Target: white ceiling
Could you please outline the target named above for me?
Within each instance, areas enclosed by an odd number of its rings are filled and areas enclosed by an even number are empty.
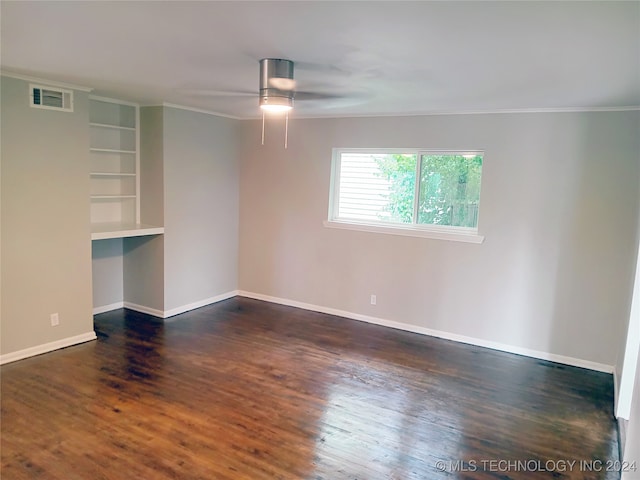
[[[2,1],[0,5],[1,25],[1,65],[4,70],[93,87],[96,94],[136,101],[142,104],[174,103],[242,118],[257,117],[258,59],[265,57],[287,58],[297,62],[295,75],[299,89],[347,94],[342,101],[297,101],[294,111],[299,116],[381,115],[543,109],[589,109],[640,106],[640,2],[486,2],[482,1],[460,2],[336,2],[322,1],[300,2],[58,2]],[[256,97],[198,96],[188,90],[255,90]]]

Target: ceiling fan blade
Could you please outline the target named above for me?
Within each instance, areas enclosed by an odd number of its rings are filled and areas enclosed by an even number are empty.
[[[255,91],[239,91],[223,90],[201,89],[182,89],[178,92],[185,95],[200,96],[225,97],[250,96],[256,96],[259,94]]]
[[[295,100],[320,100],[339,99],[349,97],[353,95],[348,94],[323,93],[319,92],[296,91],[294,96]]]
[[[295,61],[295,67],[300,70],[304,70],[312,72],[326,72],[338,74],[348,74],[348,71],[334,64],[317,63],[300,61]]]

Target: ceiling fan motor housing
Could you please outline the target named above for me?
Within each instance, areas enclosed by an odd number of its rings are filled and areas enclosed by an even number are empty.
[[[294,65],[292,61],[283,59],[279,59],[265,58],[260,61],[260,106],[265,105],[282,105],[293,106],[294,88],[284,89],[275,87],[274,85],[294,85],[293,77],[294,75]],[[273,79],[283,79],[279,81]]]

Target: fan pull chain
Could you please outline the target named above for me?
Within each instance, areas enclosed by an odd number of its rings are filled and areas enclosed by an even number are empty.
[[[288,111],[285,115],[285,131],[284,148],[287,149],[288,145],[288,132],[289,116]],[[261,144],[264,145],[265,143],[265,113],[263,110],[262,115],[262,123],[261,140]]]
[[[288,139],[288,131],[289,115],[287,111],[285,118],[285,137],[284,148],[287,149]]]

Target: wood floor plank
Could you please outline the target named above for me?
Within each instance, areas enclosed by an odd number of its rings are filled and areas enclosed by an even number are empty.
[[[1,370],[1,473],[3,479],[263,479],[388,480],[458,478],[481,479],[617,479],[617,471],[604,471],[607,461],[617,460],[617,433],[613,413],[613,387],[610,375],[394,330],[336,317],[238,297],[163,321],[124,309],[95,316],[98,340],[3,366]],[[602,461],[601,471],[585,471],[592,461]]]

